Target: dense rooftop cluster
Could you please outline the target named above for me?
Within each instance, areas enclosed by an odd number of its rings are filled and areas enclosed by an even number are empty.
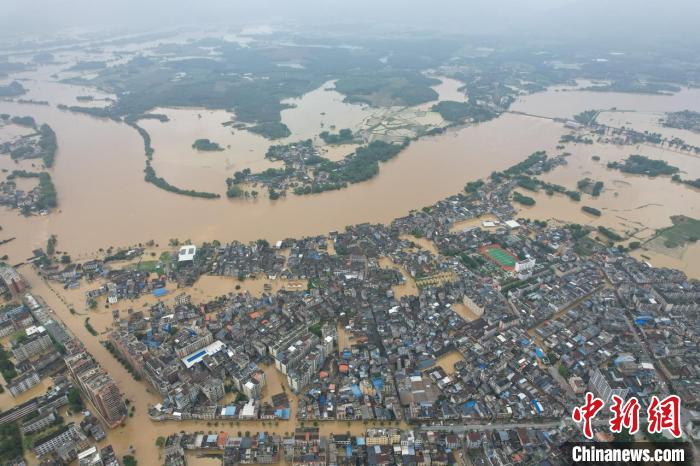
[[[285,436],[263,432],[256,433],[198,432],[174,434],[166,439],[163,451],[166,465],[177,466],[185,464],[187,451],[199,451],[223,456],[223,465],[246,464],[272,464],[284,461],[292,464],[313,465],[350,465],[361,464],[377,466],[398,464],[413,465],[439,465],[462,464],[465,460],[476,464],[536,464],[544,459],[550,464],[565,464],[569,456],[558,446],[565,434],[557,429],[525,428],[474,430],[453,433],[425,430],[403,430],[395,428],[370,428],[362,436],[343,433],[322,436],[318,428],[299,428]]]

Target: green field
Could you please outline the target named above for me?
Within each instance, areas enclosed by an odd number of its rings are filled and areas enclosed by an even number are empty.
[[[152,273],[162,273],[162,267],[160,261],[156,260],[145,260],[135,264],[135,268],[141,271]]]
[[[644,248],[678,259],[682,259],[689,243],[694,243],[700,239],[700,220],[684,216],[671,216],[673,226],[657,230],[656,235],[651,239],[644,243]]]
[[[504,267],[514,267],[516,262],[515,258],[504,250],[497,247],[487,248],[487,254],[494,260]]]
[[[648,243],[661,243],[666,248],[672,248],[683,247],[689,242],[694,242],[700,240],[700,220],[680,215],[671,217],[673,225],[670,227],[658,230],[656,236]]]

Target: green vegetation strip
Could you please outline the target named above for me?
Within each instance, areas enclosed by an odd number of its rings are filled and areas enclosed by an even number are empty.
[[[166,181],[164,178],[158,176],[148,160],[144,171],[145,175],[144,180],[162,189],[173,193],[195,197],[209,199],[220,198],[219,194],[188,189],[183,189],[175,186]]]

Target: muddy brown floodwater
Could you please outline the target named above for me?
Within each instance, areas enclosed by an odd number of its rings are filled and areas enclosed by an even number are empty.
[[[700,177],[700,158],[670,151],[646,146],[618,146],[596,143],[591,145],[579,144],[566,146],[571,153],[567,165],[559,167],[540,177],[546,181],[562,185],[569,189],[575,189],[578,181],[585,178],[604,182],[604,189],[597,198],[583,193],[580,202],[571,201],[567,196],[559,194],[549,196],[543,192],[533,193],[522,189],[518,190],[537,200],[533,207],[519,207],[519,213],[522,217],[545,220],[552,219],[595,226],[604,226],[612,229],[632,241],[644,242],[654,236],[657,229],[671,226],[670,216],[683,215],[700,219],[700,190],[678,183],[671,182],[670,177],[661,176],[653,178],[628,174],[607,167],[608,162],[621,160],[633,153],[638,153],[654,159],[660,159],[680,168],[683,178],[692,179]],[[671,257],[651,250],[643,249],[634,253],[636,257],[643,259],[656,266],[669,266],[682,270],[691,277],[700,278],[700,263],[697,259],[700,249],[697,244],[691,244],[684,251],[680,250],[674,252],[678,257]],[[603,214],[599,217],[585,213],[580,208],[585,205],[599,209]],[[600,157],[599,161],[591,159],[594,155]]]
[[[378,259],[380,267],[395,269],[399,270],[405,280],[403,284],[393,286],[392,290],[396,299],[400,299],[405,296],[416,296],[420,293],[414,280],[403,266],[397,265],[390,258],[382,257]]]

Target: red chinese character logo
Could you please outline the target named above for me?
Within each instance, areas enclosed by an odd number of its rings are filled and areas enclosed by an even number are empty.
[[[586,394],[586,401],[583,407],[575,407],[572,413],[572,418],[574,422],[579,423],[583,421],[584,424],[583,429],[584,436],[589,439],[593,439],[592,421],[600,410],[601,410],[604,404],[602,400],[595,397],[592,393],[588,392]]]
[[[676,395],[671,395],[660,401],[657,396],[652,396],[650,404],[647,410],[647,415],[649,423],[647,429],[649,433],[660,433],[664,430],[668,430],[676,438],[681,438],[680,417],[680,398]]]
[[[620,433],[623,427],[629,430],[629,434],[633,435],[639,431],[639,417],[640,405],[636,397],[631,397],[628,401],[623,404],[623,399],[616,395],[612,395],[613,404],[610,408],[614,415],[612,419],[609,421],[611,433]]]

